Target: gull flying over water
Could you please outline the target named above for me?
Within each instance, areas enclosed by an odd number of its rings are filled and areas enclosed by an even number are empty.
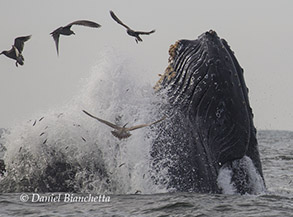
[[[136,38],[135,39],[136,43],[138,43],[138,41],[143,41],[140,37],[140,35],[147,35],[151,34],[155,32],[155,30],[149,31],[150,32],[135,31],[133,30],[122,22],[114,13],[113,11],[110,11],[110,14],[113,19],[119,24],[123,26],[127,29],[127,34]]]
[[[128,127],[126,128],[127,123],[122,127],[118,126],[115,124],[111,123],[107,121],[94,116],[87,112],[88,111],[83,110],[84,113],[93,118],[105,124],[114,129],[114,130],[110,132],[116,137],[121,140],[122,139],[124,139],[130,137],[131,135],[129,132],[137,129],[145,127],[150,126],[164,120],[166,118],[165,116],[162,118],[154,122],[148,124],[144,124],[138,125],[132,127]]]
[[[23,36],[15,38],[14,43],[14,44],[10,50],[6,51],[2,51],[0,54],[0,55],[3,54],[8,57],[12,59],[16,60],[16,65],[18,68],[18,64],[23,65],[24,63],[24,58],[22,54],[22,53],[24,46],[24,42],[28,41],[31,37],[31,35],[27,36]]]
[[[53,35],[52,36],[55,42],[56,47],[58,56],[59,54],[59,39],[60,35],[64,35],[69,36],[73,34],[75,35],[75,34],[70,28],[74,25],[80,25],[94,28],[98,28],[102,26],[101,25],[97,23],[91,21],[85,20],[80,20],[72,22],[65,26],[64,27],[62,26],[58,28],[49,34]]]

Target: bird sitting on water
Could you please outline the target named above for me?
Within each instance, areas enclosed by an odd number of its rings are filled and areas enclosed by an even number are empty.
[[[135,39],[136,43],[138,43],[138,41],[143,41],[140,37],[139,35],[147,35],[151,34],[155,32],[155,30],[149,31],[150,32],[135,31],[130,28],[126,25],[115,15],[113,11],[110,11],[110,14],[113,19],[119,24],[123,26],[127,29],[127,34],[136,38]]]
[[[24,36],[15,38],[14,43],[14,44],[10,50],[6,51],[2,51],[0,54],[0,55],[3,54],[8,57],[12,59],[16,60],[16,65],[18,68],[18,64],[23,65],[24,63],[24,58],[22,54],[22,53],[24,46],[24,42],[28,41],[31,37],[31,35],[27,36]]]
[[[72,22],[65,26],[64,27],[62,26],[58,28],[49,34],[53,35],[52,36],[55,42],[56,47],[58,56],[59,54],[59,39],[60,35],[64,35],[69,36],[73,34],[75,35],[75,33],[70,29],[72,26],[73,25],[80,25],[94,28],[98,28],[102,26],[101,25],[97,23],[91,21],[85,20],[80,20]]]
[[[162,118],[154,122],[147,124],[136,125],[136,126],[126,128],[127,123],[122,127],[116,125],[107,121],[94,116],[87,112],[88,111],[83,110],[84,113],[93,118],[111,127],[116,130],[111,131],[112,134],[119,139],[124,139],[130,137],[131,135],[129,132],[137,129],[145,127],[150,126],[164,120],[166,118],[165,116]]]

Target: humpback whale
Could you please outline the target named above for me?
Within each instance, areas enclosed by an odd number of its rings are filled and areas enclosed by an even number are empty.
[[[256,129],[253,123],[253,114],[249,103],[248,92],[244,79],[243,71],[234,54],[225,40],[219,38],[215,31],[211,30],[202,34],[195,40],[179,40],[169,48],[169,65],[155,87],[158,94],[167,95],[168,102],[162,108],[168,112],[169,121],[172,125],[162,122],[157,130],[159,135],[155,140],[151,151],[152,165],[156,172],[167,171],[167,175],[163,178],[157,175],[152,176],[155,182],[167,185],[169,189],[173,189],[177,191],[186,191],[204,193],[220,193],[224,191],[218,183],[218,177],[221,169],[228,168],[231,172],[231,183],[240,194],[255,193],[255,177],[251,177],[247,161],[251,161],[264,187],[264,182],[256,135]]]

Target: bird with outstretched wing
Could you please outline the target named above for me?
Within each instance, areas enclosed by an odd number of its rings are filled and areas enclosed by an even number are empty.
[[[15,38],[14,43],[14,44],[10,50],[6,51],[2,51],[0,54],[0,55],[3,54],[8,57],[12,59],[16,60],[16,65],[18,68],[18,64],[23,65],[24,63],[24,58],[22,54],[22,52],[24,48],[24,42],[28,41],[31,37],[31,35],[27,35],[29,36],[23,36]]]
[[[140,36],[141,35],[147,35],[151,34],[155,32],[155,30],[149,31],[150,32],[141,31],[137,31],[133,30],[125,24],[117,17],[113,11],[110,11],[110,14],[113,19],[119,24],[126,28],[127,30],[127,34],[131,36],[135,37],[136,42],[138,43],[138,41],[143,41]]]
[[[52,36],[55,42],[57,53],[59,56],[59,39],[60,35],[64,35],[69,36],[73,34],[75,34],[71,29],[72,26],[75,25],[80,25],[94,28],[98,28],[102,26],[101,25],[95,22],[86,20],[79,20],[72,22],[65,26],[64,27],[62,26],[58,28],[49,34],[53,35]]]
[[[158,120],[148,124],[144,124],[138,125],[131,127],[126,127],[127,124],[126,124],[122,127],[121,127],[117,125],[107,121],[99,118],[91,114],[84,110],[82,110],[84,113],[93,118],[105,124],[114,129],[116,130],[110,132],[116,137],[121,140],[122,139],[127,138],[132,135],[129,132],[137,129],[145,127],[150,126],[166,119],[166,116]]]

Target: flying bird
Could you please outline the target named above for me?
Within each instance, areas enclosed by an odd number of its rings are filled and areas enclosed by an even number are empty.
[[[60,35],[64,35],[69,36],[73,34],[75,35],[75,34],[70,28],[74,25],[80,25],[94,28],[98,28],[102,26],[101,25],[97,23],[91,21],[85,20],[80,20],[72,22],[65,26],[64,27],[62,26],[58,28],[49,34],[53,35],[52,36],[55,42],[57,53],[59,56],[59,39]]]
[[[129,132],[137,129],[145,127],[150,126],[164,120],[166,118],[165,116],[162,118],[154,122],[147,124],[136,125],[136,126],[126,128],[127,123],[122,127],[116,125],[107,121],[94,116],[87,112],[88,111],[83,110],[84,113],[93,118],[105,124],[114,129],[114,130],[110,132],[116,137],[121,140],[122,139],[124,139],[130,137],[131,135]]]
[[[123,26],[127,29],[127,34],[131,36],[135,37],[135,40],[137,44],[140,40],[141,42],[143,41],[140,37],[140,35],[147,35],[151,34],[155,32],[155,30],[149,31],[150,32],[135,31],[133,30],[122,22],[114,13],[113,11],[110,11],[110,14],[113,19],[119,24]]]
[[[18,68],[18,64],[23,65],[24,63],[24,58],[22,54],[22,53],[24,46],[24,42],[28,41],[31,37],[31,35],[27,36],[24,36],[15,38],[14,43],[14,44],[10,50],[6,51],[2,51],[0,54],[0,55],[3,54],[8,57],[12,59],[16,60],[16,65]]]

